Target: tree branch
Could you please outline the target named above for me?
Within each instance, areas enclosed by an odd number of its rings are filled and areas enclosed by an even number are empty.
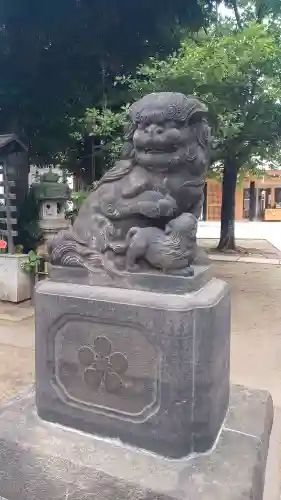
[[[242,22],[237,3],[237,0],[231,0],[231,2],[234,12],[238,28],[241,29],[243,28]]]

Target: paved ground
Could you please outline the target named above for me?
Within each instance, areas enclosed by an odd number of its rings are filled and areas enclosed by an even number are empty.
[[[20,304],[16,304],[5,302],[0,301],[0,319],[2,320],[11,321],[17,324],[21,323],[23,320],[28,319],[33,317],[34,313],[34,309],[32,306],[30,301],[26,301]],[[1,330],[0,333],[1,336]]]
[[[231,377],[233,382],[247,385],[251,387],[268,389],[272,394],[276,410],[269,460],[267,482],[264,500],[278,500],[281,481],[281,336],[281,267],[270,265],[245,264],[238,262],[222,262],[213,264],[213,268],[215,276],[225,279],[232,285],[232,338],[231,361]],[[32,381],[34,376],[34,327],[33,318],[27,317],[19,321],[0,321],[0,399],[5,400],[11,394]],[[12,305],[7,312],[12,316],[16,317],[15,309]]]
[[[260,222],[240,221],[235,222],[235,234],[237,239],[256,240],[266,240],[276,247],[279,250],[281,250],[281,222]],[[212,221],[205,222],[200,220],[197,234],[198,238],[206,239],[204,238],[218,239],[220,234],[220,222]]]
[[[281,407],[281,293],[281,268],[274,266],[259,265],[239,263],[217,263],[213,265],[215,276],[226,280],[231,284],[232,294],[232,377],[239,383],[246,383],[253,387],[266,388],[270,390],[274,398],[275,404]]]
[[[269,265],[259,265],[240,263],[214,263],[214,276],[227,280],[232,286],[232,334],[231,357],[231,378],[233,382],[246,385],[251,387],[268,389],[273,397],[275,408],[275,421],[272,436],[265,495],[264,500],[277,500],[279,496],[279,490],[281,483],[281,351],[281,267]]]
[[[251,240],[243,239],[236,239],[236,243],[239,250],[238,252],[226,252],[226,255],[233,256],[243,257],[247,256],[253,258],[263,258],[269,260],[273,259],[280,261],[281,259],[281,251],[279,250],[266,240],[256,239]],[[218,239],[202,239],[201,237],[198,241],[199,246],[203,247],[210,255],[221,254],[221,252],[217,252],[217,248],[219,241]]]
[[[0,320],[0,402],[5,401],[11,395],[32,382],[34,378],[34,327],[33,319],[24,320],[19,324]]]

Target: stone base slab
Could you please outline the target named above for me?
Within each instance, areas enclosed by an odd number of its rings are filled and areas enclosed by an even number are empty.
[[[79,268],[63,266],[56,266],[49,264],[49,278],[55,282],[81,284],[92,286],[107,286],[116,288],[120,287],[129,289],[133,292],[136,290],[140,290],[165,294],[170,293],[179,295],[196,291],[202,288],[211,278],[210,265],[193,265],[194,276],[187,276],[179,274],[169,275],[155,271],[139,272],[128,272],[124,271],[120,272],[120,276],[112,274],[98,268],[91,271],[85,268]]]
[[[41,420],[36,413],[33,391],[28,391],[3,407],[0,417],[0,495],[8,500],[140,500],[262,500],[266,462],[273,417],[273,406],[271,396],[265,391],[252,390],[239,386],[233,386],[231,391],[230,408],[215,447],[208,453],[178,460],[172,460],[135,448],[123,445],[120,441],[103,439]]]

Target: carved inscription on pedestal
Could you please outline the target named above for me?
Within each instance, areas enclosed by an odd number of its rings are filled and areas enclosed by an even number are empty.
[[[53,340],[53,347],[54,369],[52,382],[59,396],[68,404],[89,411],[101,413],[114,417],[139,422],[144,421],[157,411],[159,405],[160,393],[161,353],[148,339],[145,331],[138,326],[133,326],[125,323],[113,324],[90,318],[64,315],[54,327],[56,331],[51,336]]]
[[[85,367],[84,372],[84,379],[86,384],[93,390],[98,390],[103,383],[106,391],[110,393],[118,393],[124,385],[122,377],[128,371],[128,361],[125,355],[119,352],[112,352],[112,347],[111,343],[107,337],[96,337],[93,348],[86,346],[81,347],[78,352],[78,359],[81,365]]]

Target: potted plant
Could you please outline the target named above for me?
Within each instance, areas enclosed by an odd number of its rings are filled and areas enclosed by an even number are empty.
[[[31,288],[31,299],[33,302],[34,293],[34,289],[36,282],[36,277],[38,272],[38,268],[40,264],[40,258],[34,250],[32,250],[28,252],[26,260],[22,262],[21,266],[24,272],[26,273],[30,276]]]

